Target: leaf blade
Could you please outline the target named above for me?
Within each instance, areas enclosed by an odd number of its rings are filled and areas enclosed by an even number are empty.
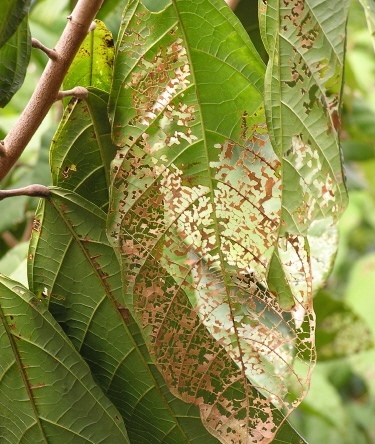
[[[0,14],[2,18],[2,21],[0,25],[0,48],[4,45],[7,40],[12,36],[24,18],[28,11],[30,6],[31,0],[5,0],[1,2],[0,10]]]
[[[25,17],[18,27],[14,34],[8,39],[0,49],[0,56],[3,61],[0,66],[0,107],[2,108],[7,104],[22,85],[26,74],[26,70],[29,62],[31,51],[31,37],[27,17]]]
[[[106,215],[98,207],[70,191],[52,188],[51,200],[45,203],[38,213],[29,254],[29,277],[30,285],[36,293],[41,295],[53,315],[62,326],[77,349],[89,365],[102,389],[116,406],[124,419],[130,440],[135,442],[152,443],[156,441],[177,444],[181,442],[216,442],[201,425],[198,413],[190,406],[173,397],[151,361],[136,325],[122,301],[122,291],[120,269],[113,250],[105,236]],[[55,261],[45,262],[45,255],[51,255]]]
[[[29,439],[37,435],[38,442],[54,442],[62,437],[68,442],[111,442],[115,439],[122,443],[129,443],[125,429],[117,411],[94,382],[87,366],[80,357],[55,321],[33,294],[16,282],[0,276],[1,291],[2,345],[2,356],[1,389],[2,393],[1,402],[2,409],[6,414],[5,420],[13,425],[5,435],[10,442],[18,442],[24,434]],[[25,428],[15,424],[14,419],[21,409],[28,419]],[[7,403],[7,399],[12,400],[15,392],[9,392],[10,388],[15,388],[13,384],[17,384],[17,393],[23,392],[23,399],[26,403],[12,401]],[[101,425],[95,425],[95,421],[99,421]],[[19,437],[11,438],[13,433]]]
[[[238,23],[220,1],[190,2],[179,0],[169,3],[164,10],[152,14],[142,2],[134,1],[128,3],[119,37],[109,109],[114,141],[121,149],[112,166],[112,198],[108,223],[108,234],[119,255],[123,272],[127,304],[142,329],[151,353],[174,394],[189,402],[199,404],[204,425],[222,442],[228,442],[231,432],[240,441],[251,439],[269,443],[283,419],[272,404],[284,405],[287,410],[293,403],[282,404],[289,374],[293,374],[291,349],[296,338],[293,322],[268,292],[265,276],[272,257],[279,230],[281,198],[278,161],[269,143],[265,126],[262,93],[264,67],[244,31],[238,32]],[[299,342],[300,349],[312,348],[312,337]],[[211,391],[207,389],[211,380],[220,381]],[[309,372],[297,381],[303,394],[302,378],[308,380]],[[223,375],[219,369],[226,368],[231,376]],[[226,430],[225,417],[230,418],[230,425]],[[260,367],[251,360],[256,354]],[[266,371],[278,367],[269,377]],[[264,402],[267,407],[263,411],[258,405]],[[265,343],[266,353],[260,350]],[[236,393],[234,402],[230,394]]]

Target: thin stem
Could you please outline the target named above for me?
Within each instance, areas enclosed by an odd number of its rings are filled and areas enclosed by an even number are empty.
[[[65,75],[88,31],[96,15],[102,4],[103,0],[79,0],[71,15],[68,20],[67,24],[54,50],[57,58],[49,60],[45,69],[30,100],[16,123],[4,140],[0,147],[0,182],[4,178],[20,156],[58,96],[59,90]]]
[[[57,100],[61,100],[65,97],[75,97],[79,99],[87,99],[88,95],[88,91],[87,89],[83,87],[77,86],[72,89],[68,90],[60,91],[59,92],[57,96]]]
[[[20,196],[41,197],[45,198],[48,197],[50,193],[49,188],[43,185],[35,184],[21,188],[15,189],[0,190],[0,200],[10,197]]]
[[[32,47],[35,48],[39,49],[42,51],[51,59],[53,60],[57,60],[57,54],[55,50],[49,48],[44,45],[38,40],[34,38],[31,39]]]

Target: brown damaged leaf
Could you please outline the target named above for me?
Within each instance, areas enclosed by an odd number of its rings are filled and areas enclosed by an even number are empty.
[[[155,361],[174,395],[199,406],[203,422],[207,429],[223,443],[270,443],[284,420],[278,409],[287,414],[297,406],[306,391],[314,356],[313,317],[311,306],[293,298],[286,311],[282,305],[278,291],[268,291],[267,276],[279,237],[282,198],[281,165],[270,144],[266,128],[261,89],[264,68],[245,34],[226,7],[217,1],[192,2],[175,0],[158,14],[152,14],[138,1],[130,1],[125,11],[118,46],[110,103],[113,137],[121,149],[112,166],[112,186],[108,233],[118,252],[122,268],[127,306],[138,321]],[[298,292],[312,293],[309,257],[304,244],[294,237],[288,242],[294,253],[288,257],[290,287],[300,285]],[[307,356],[305,374],[297,374],[292,363]],[[297,328],[290,307],[300,314]],[[223,41],[223,35],[232,37]]]
[[[285,309],[292,308],[297,326],[302,325],[304,312],[311,310],[311,294],[323,285],[331,269],[337,249],[337,222],[347,203],[347,197],[341,160],[339,134],[340,128],[339,116],[343,75],[345,39],[348,1],[335,0],[323,3],[318,0],[307,2],[300,0],[259,0],[260,27],[269,58],[266,76],[265,95],[267,122],[272,144],[281,161],[280,172],[283,184],[280,236],[268,274],[268,283],[271,289],[282,294],[282,304]],[[293,309],[294,300],[301,303]]]

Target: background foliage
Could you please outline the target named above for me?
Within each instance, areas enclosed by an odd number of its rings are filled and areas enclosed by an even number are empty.
[[[352,0],[351,4],[348,27],[342,139],[350,197],[349,207],[340,223],[340,247],[334,270],[325,289],[316,296],[314,306],[317,316],[317,335],[318,363],[313,375],[311,389],[308,396],[291,418],[292,423],[310,444],[325,442],[334,443],[370,443],[375,441],[375,353],[372,347],[375,307],[373,292],[375,277],[375,181],[373,172],[375,165],[375,79],[374,44],[369,33],[363,8],[360,2]],[[37,203],[35,199],[21,197],[0,202],[0,255],[0,272],[26,284],[26,257],[32,220]],[[49,145],[62,113],[61,104],[56,104],[34,137],[14,170],[1,187],[15,188],[32,183],[50,184],[48,157]],[[65,18],[71,7],[68,1],[41,0],[33,2],[29,21],[32,35],[52,47],[65,25]],[[32,51],[26,81],[7,107],[1,111],[0,126],[0,139],[4,137],[26,103],[46,62],[46,56],[38,51]],[[267,57],[260,43],[254,1],[241,0],[237,12],[254,43],[258,42],[258,48],[261,55]],[[106,18],[106,25],[114,31],[118,28],[121,9],[116,1],[107,0],[101,12]]]

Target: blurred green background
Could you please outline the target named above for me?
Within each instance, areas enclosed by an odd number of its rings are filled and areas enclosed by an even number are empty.
[[[350,444],[375,443],[375,351],[372,344],[375,333],[375,68],[374,37],[369,31],[363,6],[359,0],[352,0],[350,8],[348,29],[345,80],[341,137],[349,195],[349,205],[340,223],[340,245],[334,268],[325,288],[316,295],[314,304],[317,316],[317,338],[318,360],[312,379],[310,392],[299,408],[290,418],[295,427],[310,444]],[[0,202],[0,272],[26,284],[26,258],[29,239],[37,198],[18,197]],[[2,188],[16,188],[32,183],[50,184],[48,157],[49,145],[62,113],[61,104],[56,103],[9,176],[2,184]],[[39,0],[31,2],[30,25],[32,35],[48,46],[53,47],[65,25],[66,18],[74,1]],[[7,106],[0,113],[0,140],[8,132],[30,97],[47,59],[41,51],[33,50],[24,85]],[[235,11],[264,59],[266,55],[259,38],[256,0],[241,0]],[[101,15],[112,32],[118,27],[125,0],[105,0]]]

